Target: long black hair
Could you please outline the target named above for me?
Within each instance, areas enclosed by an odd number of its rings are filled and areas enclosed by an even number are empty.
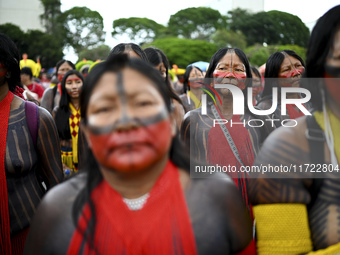
[[[126,51],[133,51],[138,55],[139,55],[142,60],[147,61],[148,61],[148,59],[145,53],[142,48],[138,45],[133,43],[121,43],[113,47],[108,56],[107,59],[108,60],[113,57],[119,54],[123,54]]]
[[[268,59],[266,63],[266,67],[264,76],[265,80],[264,88],[262,94],[262,96],[260,102],[272,96],[272,88],[277,87],[280,91],[280,87],[277,82],[279,81],[275,78],[279,78],[279,73],[281,68],[281,64],[282,64],[287,55],[291,56],[297,59],[301,62],[302,66],[306,67],[305,66],[304,60],[295,52],[291,50],[281,50],[283,51],[273,53]]]
[[[304,72],[303,77],[310,78],[316,78],[314,79],[303,80],[302,86],[306,88],[311,91],[311,102],[314,109],[321,111],[322,109],[322,104],[321,91],[323,88],[323,83],[321,79],[324,75],[325,69],[324,70],[326,59],[330,50],[333,46],[335,33],[340,29],[340,5],[337,5],[326,12],[323,16],[319,18],[316,24],[313,29],[308,43],[306,59],[306,67]]]
[[[195,68],[199,70],[199,73],[200,71],[203,77],[203,73],[201,69],[195,66],[191,65],[187,67],[183,76],[183,93],[186,93],[189,89],[190,91],[189,81],[189,77],[191,72],[193,68]]]
[[[247,103],[247,89],[248,87],[252,87],[252,75],[250,66],[249,61],[246,55],[242,50],[238,48],[233,48],[226,47],[219,49],[212,57],[210,61],[208,69],[206,72],[205,78],[205,82],[206,84],[210,84],[210,83],[213,78],[213,73],[215,70],[217,65],[222,58],[230,51],[234,51],[237,56],[239,57],[243,64],[244,64],[247,78],[245,82],[245,89],[242,90],[245,99],[244,102],[245,108],[248,112],[249,111]],[[208,100],[210,100],[209,96],[208,98],[207,96]]]
[[[17,86],[21,87],[20,78],[20,64],[19,66],[20,57],[19,52],[16,45],[15,44],[8,36],[2,33],[0,33],[0,63],[2,63],[8,71],[9,77],[5,77],[9,87],[10,92],[14,92]]]
[[[118,72],[126,68],[130,68],[140,73],[148,78],[152,81],[164,100],[168,112],[172,112],[171,100],[167,93],[164,79],[154,67],[142,60],[135,58],[130,58],[125,54],[118,54],[108,60],[98,64],[94,67],[86,78],[80,100],[81,115],[82,121],[86,126],[87,122],[87,117],[86,115],[88,103],[91,97],[92,92],[102,75],[108,72]],[[90,148],[87,146],[84,158],[82,159],[86,159],[86,164],[82,164],[84,167],[83,171],[87,173],[87,180],[84,188],[77,197],[73,206],[72,214],[73,220],[76,226],[83,207],[85,203],[88,203],[91,212],[91,216],[88,222],[88,226],[86,230],[81,230],[84,237],[84,241],[89,243],[90,249],[96,250],[93,242],[95,230],[96,219],[94,204],[91,198],[91,193],[101,181],[103,177],[100,171],[99,166]],[[178,133],[172,140],[171,148],[169,152],[169,158],[176,166],[189,172],[190,166],[190,158],[184,144],[179,137]]]
[[[55,121],[57,128],[59,136],[62,140],[67,140],[71,139],[71,136],[69,124],[69,118],[71,114],[69,107],[70,100],[70,96],[68,94],[65,86],[66,84],[66,80],[69,76],[74,74],[78,76],[82,81],[84,84],[84,78],[82,74],[78,71],[74,69],[69,71],[65,74],[61,83],[61,90],[62,92],[61,97],[59,102],[59,106],[56,113],[55,117]]]
[[[69,64],[72,68],[74,71],[76,68],[73,62],[72,62],[68,60],[63,59],[59,61],[58,61],[56,65],[56,70],[55,74],[57,77],[59,69],[61,65],[65,63]],[[53,95],[55,95],[58,88],[58,86],[54,86],[53,91]]]
[[[168,74],[169,68],[169,63],[167,58],[163,51],[159,49],[151,47],[147,47],[149,48],[144,49],[144,51],[149,61],[149,63],[155,67],[159,65],[161,63],[163,63],[166,70],[165,84],[166,84],[168,92],[168,95],[173,99],[177,101],[184,107],[184,106],[178,95],[176,94],[171,85],[169,79],[169,72]]]

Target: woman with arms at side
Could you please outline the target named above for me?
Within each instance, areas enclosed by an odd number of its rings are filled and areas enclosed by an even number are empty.
[[[88,75],[81,98],[82,122],[89,145],[86,170],[62,184],[47,195],[35,219],[26,243],[25,254],[112,254],[234,254],[243,250],[251,240],[252,234],[251,221],[236,187],[228,178],[200,179],[189,179],[189,159],[176,131],[170,99],[166,94],[164,80],[157,70],[143,61],[123,55],[96,65]]]

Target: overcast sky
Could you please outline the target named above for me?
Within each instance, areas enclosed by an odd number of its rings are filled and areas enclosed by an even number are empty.
[[[179,10],[191,7],[198,7],[202,6],[209,7],[220,10],[221,14],[226,15],[226,6],[230,5],[230,0],[171,0],[167,1],[157,0],[121,0],[117,1],[99,0],[62,0],[61,10],[64,11],[76,6],[85,6],[100,13],[104,20],[104,29],[106,32],[106,44],[111,47],[113,47],[120,42],[128,42],[128,38],[124,39],[120,38],[121,41],[111,37],[112,27],[113,20],[121,18],[138,17],[146,17],[155,21],[161,24],[166,25],[171,15],[176,14]],[[320,1],[310,0],[264,0],[264,11],[277,10],[290,13],[299,17],[308,27],[312,27],[315,21],[328,10],[338,4],[339,4],[339,0],[324,0]],[[70,53],[66,53],[66,58],[76,61],[76,57]]]

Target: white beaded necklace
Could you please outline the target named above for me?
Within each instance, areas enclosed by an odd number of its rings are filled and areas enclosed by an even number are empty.
[[[132,199],[123,198],[123,200],[126,204],[130,210],[134,211],[142,209],[142,208],[146,202],[149,196],[149,193],[146,193],[146,194],[138,198]]]

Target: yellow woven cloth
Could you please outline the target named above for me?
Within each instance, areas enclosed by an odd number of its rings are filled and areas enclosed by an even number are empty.
[[[72,150],[70,151],[66,149],[68,148],[63,148],[62,146],[61,151],[61,153],[62,163],[69,167],[71,169],[76,170],[76,168],[73,162],[73,155]]]
[[[80,119],[81,119],[80,114],[80,107],[77,111],[73,105],[74,104],[69,103],[69,107],[71,111],[71,114],[69,118],[69,122],[70,130],[72,141],[72,148],[73,164],[77,164],[78,162],[78,138]]]
[[[331,255],[340,254],[340,243],[336,243],[338,244],[335,244],[324,249],[319,250],[308,253],[307,255]]]
[[[275,254],[286,255],[290,254],[294,255],[309,252],[313,250],[310,231],[308,221],[308,216],[307,209],[305,204],[263,204],[254,206],[253,207],[254,216],[256,221],[257,250],[258,255],[271,255]]]
[[[191,99],[195,104],[195,109],[197,109],[197,108],[201,107],[201,101],[190,91],[189,90],[189,95]]]
[[[334,143],[335,153],[339,163],[340,161],[340,119],[338,119],[328,108],[327,111],[331,127],[332,133],[333,133]],[[315,119],[323,131],[325,130],[324,116],[323,112],[317,111],[314,114]]]

